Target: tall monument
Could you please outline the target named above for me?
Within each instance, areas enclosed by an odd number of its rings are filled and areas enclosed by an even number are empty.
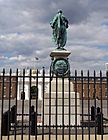
[[[53,19],[50,23],[53,30],[53,40],[57,47],[56,49],[51,52],[50,56],[52,60],[51,67],[51,69],[52,73],[59,76],[66,75],[70,73],[70,66],[68,61],[68,57],[70,54],[70,52],[65,49],[64,46],[66,45],[67,37],[67,31],[66,31],[68,27],[68,21],[67,19],[63,14],[62,10],[58,10],[57,14],[55,15]]]
[[[68,21],[66,17],[63,14],[62,10],[59,10],[50,23],[51,26],[53,30],[53,40],[56,46],[56,47],[50,54],[51,60],[51,64],[50,68],[52,76],[52,81],[49,82],[50,91],[49,92],[49,87],[45,94],[45,108],[44,106],[45,114],[45,120],[44,124],[49,125],[49,123],[52,125],[69,125],[69,119],[72,126],[76,124],[75,119],[76,116],[77,118],[77,125],[80,124],[80,115],[75,115],[75,100],[77,100],[77,114],[80,114],[80,105],[79,94],[74,92],[74,87],[73,82],[69,79],[70,73],[70,66],[68,57],[71,53],[71,52],[65,49],[65,47],[67,39],[67,35]],[[51,119],[48,118],[50,117]],[[50,120],[51,122],[48,121]]]

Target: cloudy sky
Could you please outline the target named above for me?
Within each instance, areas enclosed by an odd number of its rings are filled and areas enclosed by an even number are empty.
[[[73,71],[76,69],[80,71],[81,70],[87,71],[88,70],[92,71],[94,70],[98,71],[100,70],[105,71],[105,65],[108,61],[108,1],[106,0],[58,0],[0,0],[0,69],[4,68],[8,69],[10,68],[14,69],[19,68],[25,68],[30,67],[28,68],[36,67],[40,69],[44,66],[48,70],[51,62],[50,55],[49,57],[51,51],[56,48],[55,44],[53,43],[51,38],[52,36],[52,30],[49,24],[53,17],[57,12],[58,9],[62,9],[65,16],[69,19],[68,38],[66,48],[67,50],[71,51],[71,55],[69,57],[70,66]],[[35,61],[35,57],[38,57],[39,59]]]

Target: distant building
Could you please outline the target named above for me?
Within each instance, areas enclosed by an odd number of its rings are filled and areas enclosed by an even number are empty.
[[[44,93],[47,87],[48,89],[49,78],[48,77],[46,78],[45,79],[44,92],[43,90],[43,81],[42,74],[40,73],[38,73],[38,84],[37,82],[36,75],[36,70],[32,70],[31,75],[31,79],[30,77],[30,71],[26,69],[24,78],[23,79],[23,75],[19,70],[18,76],[17,78],[15,73],[13,73],[11,77],[9,74],[5,74],[4,79],[3,81],[3,74],[0,75],[0,100],[2,97],[2,93],[4,98],[5,99],[9,99],[9,96],[13,99],[17,98],[17,100],[21,100],[23,94],[25,94],[25,100],[29,100],[31,94],[31,99],[34,99],[38,97],[39,100],[42,100],[43,95],[43,91]],[[97,79],[95,85],[93,79],[89,81],[89,86],[87,79],[83,79],[83,84],[81,79],[77,79],[77,84],[73,79],[74,91],[77,90],[77,91],[80,95],[81,100],[83,98],[88,99],[88,97],[92,99],[95,97],[98,97],[96,98],[100,99],[102,95],[103,100],[104,99],[106,99],[108,95],[108,83],[104,78],[101,83],[100,79],[101,78]],[[38,91],[38,96],[37,93],[37,89]],[[33,91],[34,88],[34,93]],[[30,81],[31,80],[31,83]]]
[[[2,94],[3,94],[3,98],[6,99],[10,98],[9,97],[9,95],[12,99],[16,98],[17,92],[17,77],[15,76],[11,76],[11,77],[8,75],[7,75],[3,78],[2,74],[0,77],[0,100],[2,98]]]
[[[31,99],[35,98],[36,95],[37,97],[37,93],[31,93],[31,89],[32,87],[36,87],[38,91],[38,99],[41,100],[42,98],[42,94],[41,96],[42,92],[42,78],[38,78],[38,86],[37,83],[36,74],[37,76],[36,71],[37,70],[32,70],[31,75],[31,79],[30,76],[30,72],[28,71],[27,70],[23,79],[23,76],[20,72],[20,76],[18,78],[18,83],[17,98],[19,100],[21,100],[21,96],[23,93],[24,91],[25,96],[25,100],[29,100],[29,99],[30,95],[32,96],[31,97]],[[41,76],[41,74],[38,75]],[[33,95],[31,95],[31,94],[35,94]]]
[[[41,100],[42,100],[42,95],[43,91],[42,88],[43,86],[42,75],[39,71],[38,76],[41,78],[38,78],[38,84],[37,81],[36,77],[37,73],[36,75],[36,70],[32,70],[31,74],[31,78],[30,75],[30,71],[29,70],[25,71],[25,76],[23,76],[23,75],[19,70],[18,76],[17,78],[15,73],[12,73],[12,76],[9,75],[9,73],[6,73],[3,78],[3,74],[0,75],[0,100],[2,97],[2,93],[4,99],[8,99],[10,95],[10,98],[15,99],[13,98],[17,98],[17,100],[21,100],[21,97],[24,92],[25,96],[25,100],[29,100],[30,95],[31,95],[31,99],[36,98],[35,96],[37,96],[37,93],[35,93],[33,92],[33,88],[35,89],[34,91],[37,91],[38,90],[38,99]],[[47,84],[49,79],[46,79],[45,82],[45,89],[43,90],[46,90]]]
[[[99,99],[104,98],[102,99],[106,99],[108,95],[108,91],[107,87],[108,89],[108,84],[106,80],[102,80],[102,84],[99,78],[98,81],[97,79],[95,85],[93,80],[91,80],[90,79],[89,84],[88,86],[88,81],[87,80],[83,80],[83,81],[83,85],[81,80],[79,80],[77,81],[77,85],[76,87],[74,82],[74,90],[77,86],[77,89],[76,89],[79,94],[80,92],[80,97],[82,100],[82,97],[86,99],[88,99],[88,97],[92,99],[96,98],[95,97]]]

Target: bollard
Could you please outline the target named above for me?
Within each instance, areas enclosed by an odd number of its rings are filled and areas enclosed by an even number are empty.
[[[9,111],[8,111],[3,114],[2,127],[1,125],[2,134],[0,135],[5,136],[7,136],[9,134],[8,129],[9,131],[8,127],[9,129],[8,123],[8,119]]]
[[[34,111],[34,107],[33,104],[30,108],[30,122],[31,120],[31,116]]]
[[[93,105],[91,108],[91,121],[94,121],[95,119],[95,107]]]
[[[25,100],[25,92],[22,92],[21,95],[21,100]]]
[[[103,119],[103,114],[101,112],[97,114],[97,134],[100,135],[104,134]]]
[[[35,118],[36,115],[35,114],[37,113],[33,112],[32,111],[31,118],[31,135],[35,135],[35,127],[36,123],[35,125],[36,120],[35,122],[36,116]]]
[[[97,114],[100,113],[100,107],[97,107]]]
[[[11,123],[15,123],[16,121],[16,105],[15,105],[11,107]]]

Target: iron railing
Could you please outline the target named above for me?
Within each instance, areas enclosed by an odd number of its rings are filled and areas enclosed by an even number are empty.
[[[80,75],[78,75],[76,70],[74,75],[69,75],[60,77],[53,75],[52,77],[51,71],[48,75],[45,71],[44,67],[42,73],[37,70],[34,72],[30,69],[28,73],[25,69],[22,72],[22,73],[17,70],[14,74],[11,69],[8,75],[5,70],[5,68],[0,76],[0,108],[1,112],[0,119],[1,124],[0,125],[1,140],[6,136],[8,140],[13,136],[14,140],[19,139],[23,140],[26,136],[30,140],[32,135],[35,140],[41,139],[44,140],[48,139],[50,140],[55,138],[56,140],[60,139],[64,140],[65,138],[70,140],[73,139],[77,140],[79,137],[83,140],[86,139],[90,140],[92,135],[96,140],[99,135],[102,140],[108,133],[108,76],[108,72],[106,72],[106,75],[102,75],[102,73],[100,70],[100,74],[96,75],[96,71],[91,77],[88,70],[87,74],[84,74],[82,70]],[[36,98],[32,99],[31,93],[31,89],[32,85],[38,89],[34,90],[38,92],[33,95],[36,95]]]

